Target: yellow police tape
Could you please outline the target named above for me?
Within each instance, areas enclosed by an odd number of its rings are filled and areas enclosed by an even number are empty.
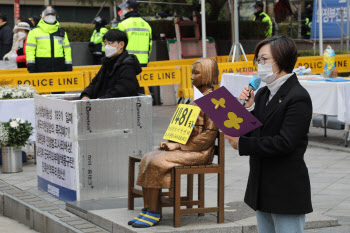
[[[13,85],[22,84],[30,84],[34,86],[39,93],[67,91],[80,91],[89,85],[98,72],[101,66],[81,66],[79,67],[74,67],[72,72],[34,73],[28,73],[25,68],[10,70],[0,70],[0,85],[4,85],[9,84]],[[143,72],[137,76],[140,86],[145,88],[145,94],[149,94],[148,87],[153,86],[180,84],[176,97],[182,97],[186,99],[193,98],[193,92],[191,80],[191,66],[198,58],[190,59],[171,61],[164,61],[150,62],[148,68],[143,68]],[[249,62],[219,62],[219,82],[223,73],[242,73],[257,72],[257,68],[252,61],[254,55],[247,55]],[[316,56],[314,57],[299,57],[295,67],[302,66],[312,69],[312,74],[319,74],[323,73],[323,56]],[[336,67],[339,73],[350,72],[350,55],[336,55]],[[228,56],[219,56],[212,58],[218,61],[227,61]]]
[[[71,72],[59,72],[49,73],[15,74],[0,74],[0,85],[13,85],[28,84],[33,86],[38,93],[58,92],[73,91],[79,91],[84,89],[84,79],[83,72],[79,71]]]

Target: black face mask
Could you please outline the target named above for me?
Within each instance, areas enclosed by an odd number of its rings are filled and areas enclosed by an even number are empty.
[[[96,23],[95,26],[96,31],[99,32],[101,27],[102,27],[101,23]]]

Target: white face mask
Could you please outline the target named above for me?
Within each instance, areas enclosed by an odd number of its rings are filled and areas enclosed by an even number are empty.
[[[272,63],[274,64],[267,64],[261,65],[263,64],[258,64],[258,75],[261,80],[262,81],[266,83],[266,84],[270,84],[271,83],[276,79],[278,72],[274,73],[273,72],[272,66],[277,63]]]
[[[18,32],[17,35],[18,33],[18,38],[21,39],[23,39],[27,37],[27,34],[24,32]]]
[[[117,49],[116,47],[110,45],[106,45],[105,48],[105,56],[109,58],[111,57],[118,52],[120,48]]]
[[[55,23],[56,19],[56,16],[52,15],[47,15],[49,16],[45,16],[44,19],[45,22],[51,24]]]

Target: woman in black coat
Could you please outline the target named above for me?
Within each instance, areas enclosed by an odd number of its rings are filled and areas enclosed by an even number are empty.
[[[253,90],[248,99],[248,86],[243,90],[239,98],[248,100],[245,107],[255,115],[263,125],[246,135],[239,137],[225,136],[234,149],[238,149],[241,156],[250,156],[250,172],[245,197],[245,201],[252,209],[256,210],[259,233],[290,233],[303,232],[305,221],[305,214],[312,212],[310,182],[307,168],[303,157],[308,144],[308,132],[312,115],[312,104],[309,94],[300,84],[296,75],[292,71],[297,60],[297,50],[295,44],[291,39],[281,36],[275,36],[266,39],[258,44],[255,51],[255,61],[258,66],[258,75],[267,86],[259,89],[255,98]]]
[[[140,87],[136,76],[141,73],[142,69],[136,55],[130,55],[125,49],[127,45],[128,41],[127,35],[123,32],[117,29],[112,29],[104,35],[105,52],[106,56],[102,60],[102,66],[98,73],[89,85],[81,94],[81,98],[82,100],[102,98],[111,98],[122,97],[137,96]]]

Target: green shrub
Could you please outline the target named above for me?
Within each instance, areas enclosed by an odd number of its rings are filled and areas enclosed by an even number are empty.
[[[297,38],[298,34],[298,24],[294,24],[293,22],[292,27],[292,36],[290,36],[290,24],[288,23],[281,23],[279,24],[278,25],[278,33],[279,35],[283,35],[287,37],[296,38]]]
[[[94,26],[93,24],[73,23],[60,23],[60,26],[66,31],[70,42],[89,42],[92,34],[94,30]],[[105,26],[109,29],[110,29],[110,26],[109,25]]]

